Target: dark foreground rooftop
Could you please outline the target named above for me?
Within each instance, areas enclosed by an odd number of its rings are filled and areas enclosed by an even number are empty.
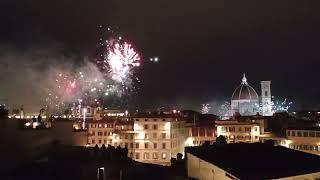
[[[221,168],[240,179],[270,179],[286,177],[299,175],[320,172],[320,157],[318,156],[290,149],[280,146],[273,146],[268,144],[258,143],[247,144],[243,143],[235,143],[231,144],[227,144],[222,146],[215,146],[189,147],[185,150],[190,153]]]

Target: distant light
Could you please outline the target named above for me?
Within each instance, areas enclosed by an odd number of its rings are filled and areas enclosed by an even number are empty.
[[[29,122],[25,123],[25,126],[30,126],[31,124],[32,123]]]

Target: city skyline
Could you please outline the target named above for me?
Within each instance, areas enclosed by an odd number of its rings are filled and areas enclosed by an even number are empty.
[[[318,33],[319,27],[316,23],[319,19],[319,14],[316,7],[306,2],[291,1],[285,2],[255,2],[245,1],[241,3],[230,4],[222,1],[206,1],[201,4],[194,4],[187,1],[170,3],[164,2],[120,2],[112,1],[108,2],[93,1],[89,3],[83,1],[54,3],[35,1],[31,3],[25,2],[11,1],[4,4],[1,16],[6,17],[1,33],[1,57],[2,65],[8,52],[12,55],[21,54],[33,54],[38,48],[53,51],[48,53],[56,59],[60,57],[78,57],[70,59],[71,63],[76,63],[85,56],[93,58],[99,38],[98,29],[100,25],[116,27],[134,44],[144,64],[138,74],[140,80],[138,92],[135,96],[135,106],[151,107],[170,106],[179,106],[199,110],[203,103],[221,103],[229,100],[232,93],[241,80],[242,73],[246,73],[250,83],[255,89],[259,89],[259,82],[263,80],[271,80],[274,97],[282,100],[286,98],[293,102],[292,109],[315,109],[320,107],[318,101],[320,87],[317,83],[317,69],[319,65],[317,49]],[[0,80],[5,83],[16,87],[11,78],[4,73]],[[29,64],[32,58],[20,58],[18,62],[22,64]],[[157,56],[160,60],[156,63],[149,60]]]

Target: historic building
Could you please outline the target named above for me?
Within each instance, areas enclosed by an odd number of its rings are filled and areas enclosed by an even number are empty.
[[[246,116],[255,115],[258,113],[260,113],[265,116],[270,116],[272,115],[271,108],[271,91],[270,84],[271,86],[271,81],[261,81],[261,101],[256,91],[248,83],[246,77],[244,73],[241,84],[234,90],[234,91],[231,98],[231,110],[232,114],[236,113],[240,113],[240,115]]]
[[[88,146],[95,146],[96,144],[100,147],[104,144],[113,146],[128,147],[128,156],[137,161],[148,163],[166,165],[170,165],[171,161],[171,158],[176,158],[178,153],[184,153],[184,149],[188,136],[188,129],[186,128],[186,124],[182,117],[178,115],[170,114],[172,115],[136,115],[129,118],[110,118],[99,120],[88,121]]]

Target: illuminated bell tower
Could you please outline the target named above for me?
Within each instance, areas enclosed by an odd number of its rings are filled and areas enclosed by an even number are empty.
[[[261,95],[262,111],[262,115],[265,116],[271,116],[273,115],[271,107],[272,107],[271,92],[271,81],[261,81]]]

